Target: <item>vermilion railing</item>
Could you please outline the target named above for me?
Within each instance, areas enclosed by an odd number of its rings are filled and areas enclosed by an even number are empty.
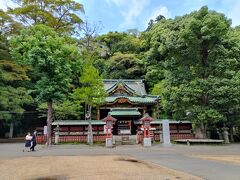
[[[77,142],[86,143],[87,141],[87,135],[62,135],[60,136],[59,137],[59,143]],[[185,133],[171,133],[170,136],[171,140],[184,139],[192,139],[194,138],[193,134]],[[96,142],[103,142],[105,141],[106,135],[94,135],[93,137],[93,141]],[[38,144],[42,144],[46,143],[46,136],[42,135],[38,135],[36,138],[36,140]],[[160,141],[160,137],[159,133],[157,134],[151,134],[150,136],[152,139],[152,141]],[[142,143],[143,139],[143,135],[141,132],[137,134],[138,142],[138,143]],[[54,135],[52,138],[52,142],[54,143]]]
[[[78,142],[82,142],[83,143],[87,142],[87,135],[62,135],[60,136],[59,137],[59,143]],[[94,135],[93,137],[93,141],[96,142],[104,142],[106,137],[105,135]],[[47,140],[46,136],[42,135],[38,135],[36,138],[37,143],[40,144],[46,143],[46,138]],[[54,135],[52,138],[52,142],[54,143]]]

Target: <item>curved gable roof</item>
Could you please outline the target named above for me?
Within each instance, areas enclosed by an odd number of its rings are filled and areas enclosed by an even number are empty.
[[[117,87],[119,83],[122,83],[125,88],[131,93],[135,94],[139,96],[143,96],[147,95],[145,87],[143,80],[137,80],[121,79],[106,79],[102,82],[104,82],[104,87],[106,91],[106,92],[111,93]]]

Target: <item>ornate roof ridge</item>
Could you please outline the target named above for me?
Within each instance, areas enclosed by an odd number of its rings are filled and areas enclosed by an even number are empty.
[[[106,81],[113,82],[118,82],[120,80],[124,82],[124,81],[133,82],[142,82],[145,80],[143,79],[103,79],[104,82],[108,82]]]

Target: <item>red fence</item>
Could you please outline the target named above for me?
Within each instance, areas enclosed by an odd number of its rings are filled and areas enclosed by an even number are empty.
[[[87,135],[61,135],[63,136],[59,136],[59,143],[66,143],[77,142],[86,143],[87,141]],[[172,140],[183,139],[194,139],[193,134],[185,133],[171,133],[170,135],[170,139]],[[106,135],[94,135],[93,137],[93,141],[96,142],[104,142],[106,137]],[[40,135],[39,134],[36,138],[36,140],[38,144],[42,144],[46,143],[46,136]],[[160,137],[159,133],[157,134],[151,134],[150,136],[152,139],[152,141],[160,141]],[[137,135],[138,141],[140,143],[142,143],[143,138],[143,134],[142,133],[138,133],[138,137]],[[55,140],[53,135],[52,140],[53,144]]]
[[[67,135],[62,135],[64,136],[59,136],[59,143],[77,142],[81,142],[83,143],[87,142],[87,136],[85,135],[77,135],[73,136]],[[94,135],[93,137],[93,141],[96,142],[104,142],[106,137],[105,135]],[[39,134],[36,138],[36,140],[38,144],[42,144],[46,143],[46,138],[47,140],[46,136],[40,135]],[[54,143],[54,135],[52,138],[52,142]]]
[[[171,140],[184,139],[192,139],[194,138],[193,134],[185,133],[172,133],[170,134],[170,138]],[[160,141],[160,137],[159,133],[157,134],[153,134],[149,136],[152,138],[152,141]],[[138,137],[138,143],[142,143],[143,139],[143,134],[141,133],[139,133],[137,139]]]

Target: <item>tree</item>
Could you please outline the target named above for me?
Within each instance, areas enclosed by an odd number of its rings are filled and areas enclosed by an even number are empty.
[[[0,8],[0,29],[1,35],[5,37],[9,36],[13,34],[18,34],[20,30],[22,27],[20,23],[16,21],[14,21],[12,17],[2,10]]]
[[[80,13],[84,13],[83,5],[74,1],[75,0],[29,0],[15,0],[15,1],[19,6],[15,8],[9,8],[8,13],[12,14],[17,19],[24,25],[30,25],[43,24],[47,26],[51,27],[56,31],[60,33],[69,32],[74,33],[74,28],[79,25],[82,21],[80,17]]]
[[[103,82],[101,76],[100,76],[98,71],[92,64],[92,62],[86,62],[84,66],[83,67],[82,75],[79,79],[81,86],[75,89],[73,93],[73,98],[78,101],[83,102],[86,104],[87,108],[87,112],[85,115],[88,120],[89,120],[88,135],[88,142],[91,146],[93,143],[93,138],[91,120],[92,116],[92,107],[94,107],[101,104],[105,101],[106,93],[103,86]]]
[[[53,105],[53,113],[52,118],[55,120],[63,120],[76,119],[80,119],[81,115],[83,115],[83,109],[81,105],[81,102],[75,101],[71,99],[67,99],[69,100],[65,100],[62,102],[57,102],[54,104]],[[38,109],[40,116],[46,118],[47,116],[46,111],[47,113],[47,103],[43,103],[41,104],[40,104]]]
[[[51,144],[51,134],[52,112],[53,112],[52,105],[53,101],[58,101],[64,98],[65,94],[67,94],[70,86],[71,78],[71,65],[73,62],[80,61],[80,55],[76,46],[72,45],[66,44],[67,41],[62,37],[59,37],[57,33],[51,28],[44,25],[36,25],[22,30],[20,35],[12,38],[10,42],[11,48],[11,53],[14,59],[19,62],[23,64],[28,64],[33,69],[40,75],[36,81],[37,100],[44,102],[47,102],[48,109],[47,116],[48,133],[47,136],[47,145]]]
[[[225,42],[229,37],[228,33],[230,30],[230,21],[222,14],[213,11],[209,11],[207,7],[203,7],[198,11],[196,11],[182,17],[178,17],[173,20],[169,20],[161,21],[152,28],[150,32],[150,46],[149,57],[155,57],[151,60],[162,60],[164,69],[165,87],[168,91],[163,91],[164,108],[167,110],[171,109],[174,118],[190,118],[196,125],[196,136],[201,138],[206,137],[206,131],[208,126],[217,122],[226,120],[226,116],[223,112],[222,106],[227,104],[230,102],[223,99],[219,99],[220,92],[224,89],[224,97],[233,96],[234,105],[238,103],[239,99],[235,89],[238,71],[233,69],[229,64],[234,63],[238,66],[239,48],[237,44],[232,42]]]
[[[115,45],[119,42],[121,42],[126,36],[127,38],[127,33],[111,32],[107,33],[109,34],[102,35],[97,37],[97,41],[99,41],[99,42],[107,47],[109,51],[109,55],[111,56],[112,55],[116,52],[118,51],[116,50],[115,49]]]
[[[85,20],[80,26],[79,24],[78,30],[79,28],[78,36],[80,37],[80,41],[79,41],[82,48],[88,51],[94,51],[97,47],[98,49],[98,44],[96,42],[96,37],[98,33],[101,29],[101,24],[92,24],[87,20]]]
[[[146,30],[147,31],[151,30],[151,29],[154,25],[155,24],[161,21],[166,19],[163,15],[159,15],[154,19],[156,20],[150,19],[149,23],[148,21],[148,26]]]
[[[138,34],[132,30],[128,30],[129,33],[111,32],[108,33],[104,35],[98,36],[97,39],[100,44],[107,47],[109,51],[109,55],[111,56],[115,53],[117,52],[128,53],[140,53],[141,47],[141,41],[138,37]]]
[[[144,69],[143,62],[139,59],[137,58],[135,54],[129,54],[115,53],[109,60],[107,64],[106,72],[105,76],[109,78],[118,79],[133,79],[140,78],[142,77],[144,73]]]
[[[22,86],[21,82],[25,81],[29,79],[27,75],[28,68],[17,64],[13,61],[11,59],[9,52],[7,41],[3,36],[1,36],[0,51],[0,107],[0,120],[4,120],[7,124],[10,124],[9,137],[9,138],[13,138],[14,123],[15,125],[20,118],[20,115],[25,111],[24,106],[28,105],[28,104],[32,103],[32,98],[29,94],[27,90],[27,89]]]

